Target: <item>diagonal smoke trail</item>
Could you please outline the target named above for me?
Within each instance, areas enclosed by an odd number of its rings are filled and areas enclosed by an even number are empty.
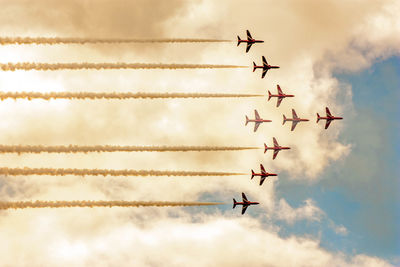
[[[22,62],[17,63],[0,63],[0,69],[3,71],[8,71],[23,70],[27,71],[32,70],[46,71],[67,70],[95,69],[97,70],[106,69],[202,69],[241,68],[245,68],[248,66],[228,65],[197,64],[166,64],[158,63],[160,64],[144,63],[40,63]]]
[[[89,208],[98,207],[154,207],[191,206],[202,206],[221,205],[225,203],[211,202],[179,202],[157,201],[84,201],[86,200],[80,201],[79,200],[73,201],[38,201],[20,201],[16,202],[0,201],[0,210],[13,209],[40,208],[61,208],[84,207],[91,207]]]
[[[251,94],[230,94],[202,93],[146,93],[142,92],[134,93],[126,92],[128,93],[104,93],[82,92],[72,93],[74,92],[51,92],[47,93],[33,92],[0,92],[0,101],[8,98],[15,99],[42,99],[46,100],[55,99],[89,99],[93,100],[98,99],[116,99],[120,100],[127,99],[148,99],[171,98],[231,98],[254,97],[259,97],[265,95]]]
[[[73,38],[51,37],[0,37],[0,45],[21,44],[43,44],[47,45],[62,44],[94,44],[98,43],[102,44],[121,43],[213,43],[232,42],[231,40],[213,39],[207,39],[185,38],[173,38],[151,39],[132,39],[128,38],[124,39],[100,38]]]
[[[168,171],[146,170],[138,170],[126,169],[122,170],[104,169],[82,169],[60,168],[30,168],[26,167],[22,168],[12,168],[2,167],[0,170],[0,175],[16,176],[25,175],[39,175],[62,176],[68,175],[83,176],[222,176],[245,175],[242,173],[220,172],[187,171]]]
[[[238,151],[242,150],[259,149],[256,147],[246,147],[224,146],[129,146],[107,145],[83,146],[78,145],[58,146],[29,145],[28,145],[0,145],[0,153],[19,153],[17,154],[26,153],[74,153],[105,152],[192,152],[215,151]]]

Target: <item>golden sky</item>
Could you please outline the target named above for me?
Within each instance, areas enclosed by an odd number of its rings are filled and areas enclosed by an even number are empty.
[[[343,160],[352,148],[351,144],[340,143],[337,138],[346,121],[332,123],[328,131],[315,122],[316,112],[323,113],[327,105],[335,115],[354,113],[350,88],[341,88],[331,73],[335,70],[360,70],[370,65],[372,61],[398,52],[400,33],[400,4],[396,1],[211,1],[38,1],[2,1],[0,24],[1,36],[108,38],[201,38],[230,39],[232,43],[40,45],[0,45],[1,62],[38,62],[57,63],[80,62],[121,62],[249,65],[249,69],[161,70],[88,70],[0,72],[1,91],[74,92],[154,92],[245,93],[266,94],[267,90],[275,93],[277,83],[287,93],[297,97],[285,99],[278,109],[274,100],[267,103],[266,97],[256,98],[126,100],[3,100],[0,106],[0,144],[47,145],[170,145],[257,146],[261,149],[229,152],[127,152],[75,154],[0,154],[1,167],[137,169],[240,172],[249,173],[263,163],[269,173],[288,172],[291,178],[309,183],[316,181],[323,170],[335,161]],[[350,257],[321,248],[317,238],[295,235],[285,238],[278,236],[279,225],[266,224],[273,217],[291,223],[301,220],[317,221],[326,215],[311,198],[295,208],[275,196],[276,178],[268,179],[261,188],[246,175],[226,177],[86,177],[30,176],[0,177],[0,190],[3,201],[42,200],[89,200],[198,201],[205,194],[211,195],[213,201],[230,203],[232,197],[239,198],[241,191],[260,203],[254,216],[239,216],[239,210],[160,208],[121,208],[8,210],[0,214],[0,266],[157,266],[167,264],[174,266],[240,266],[244,264],[252,266],[317,266],[333,264],[339,266],[385,266],[390,264],[381,259],[359,253]],[[261,80],[259,71],[252,73],[250,66],[254,60],[259,65],[263,54],[271,65],[280,65],[280,69],[271,71]],[[289,115],[293,107],[301,117],[309,118],[310,122],[300,123],[293,133],[287,123],[282,127],[282,114]],[[272,153],[263,154],[262,144],[272,145],[272,137],[276,137],[281,145],[293,147],[290,151],[280,152],[278,158],[272,162]],[[264,44],[255,44],[246,55],[244,45],[236,46],[236,34],[244,38],[247,28],[255,38],[266,40]],[[263,118],[274,121],[263,125],[253,134],[253,125],[244,126],[245,115],[254,116],[255,108]],[[340,103],[335,99],[339,90],[345,91],[345,101]]]

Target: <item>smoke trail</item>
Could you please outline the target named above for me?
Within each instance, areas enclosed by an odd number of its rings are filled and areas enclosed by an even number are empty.
[[[187,206],[203,206],[220,205],[225,203],[211,202],[178,202],[156,201],[147,201],[149,202],[141,201],[77,201],[40,201],[22,201],[14,202],[0,201],[0,210],[13,209],[40,208],[60,208],[83,207],[91,207],[89,208],[98,207],[156,207]]]
[[[94,69],[98,70],[105,69],[205,69],[228,68],[244,68],[248,66],[228,65],[197,64],[169,64],[133,63],[40,63],[20,62],[18,63],[4,63],[0,64],[0,69],[3,71],[8,71],[23,70],[27,71],[32,70],[46,71],[67,70]]]
[[[231,40],[213,39],[205,39],[183,38],[174,38],[152,39],[122,39],[100,38],[71,38],[49,37],[0,37],[0,45],[19,44],[44,44],[48,45],[61,44],[94,44],[99,43],[103,44],[118,43],[213,43],[228,42],[232,42]]]
[[[264,95],[250,94],[227,94],[205,93],[143,93],[145,92],[132,93],[128,92],[124,93],[104,93],[82,92],[51,92],[47,93],[33,92],[0,92],[0,101],[8,98],[15,99],[42,99],[46,100],[55,99],[93,99],[91,100],[100,99],[140,99],[177,98],[229,98],[252,97],[259,97]]]
[[[138,170],[126,169],[122,170],[104,169],[87,169],[55,168],[10,168],[4,167],[0,169],[0,175],[16,176],[23,175],[39,175],[62,176],[68,175],[83,176],[222,176],[245,175],[242,173],[218,172],[187,171],[168,171],[146,170]]]
[[[127,146],[107,145],[85,146],[74,145],[62,146],[53,146],[31,145],[0,145],[0,153],[44,153],[42,152],[51,153],[78,153],[101,152],[191,152],[214,151],[236,151],[243,150],[258,149],[257,147],[253,147],[215,146]]]

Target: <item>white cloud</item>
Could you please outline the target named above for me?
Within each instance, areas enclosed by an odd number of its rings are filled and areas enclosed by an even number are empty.
[[[323,211],[318,207],[317,207],[315,202],[311,199],[306,199],[303,205],[297,208],[292,208],[284,199],[280,199],[278,204],[276,208],[276,218],[282,220],[286,221],[287,223],[292,224],[299,220],[320,221],[323,216],[325,215]]]

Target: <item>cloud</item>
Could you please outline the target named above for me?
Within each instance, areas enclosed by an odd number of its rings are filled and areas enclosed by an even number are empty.
[[[280,199],[278,204],[276,213],[277,219],[283,220],[288,223],[291,224],[295,223],[296,221],[303,220],[316,221],[320,221],[325,214],[319,207],[317,207],[315,202],[311,199],[307,199],[304,201],[304,205],[297,208],[292,208],[284,199]]]
[[[135,217],[130,221],[118,211],[105,210],[105,213],[99,210],[91,209],[87,211],[77,211],[80,219],[74,223],[71,218],[65,221],[66,216],[65,212],[44,212],[40,218],[31,213],[33,220],[24,221],[20,213],[11,215],[15,224],[22,225],[32,239],[22,243],[19,242],[21,233],[2,232],[0,237],[10,240],[7,244],[3,242],[1,246],[7,246],[8,250],[14,250],[25,251],[25,257],[31,259],[29,265],[44,265],[106,266],[113,265],[118,261],[120,266],[158,266],[167,263],[174,266],[203,266],[214,265],[223,266],[227,265],[236,266],[248,265],[285,266],[391,266],[386,261],[360,254],[352,256],[348,258],[341,254],[329,252],[319,246],[318,241],[292,236],[284,239],[278,236],[276,232],[264,229],[255,219],[247,218],[236,219],[214,218],[200,215],[200,221],[193,223],[189,217],[172,218],[160,220],[156,217],[148,224],[141,227],[135,224]],[[11,264],[25,265],[22,256],[16,261],[10,254],[2,253],[2,262],[6,265]],[[100,213],[104,214],[108,219],[99,224],[93,218]],[[87,232],[82,234],[70,233],[75,227]],[[42,244],[40,248],[34,245],[36,238],[40,238]],[[38,253],[41,257],[33,257]],[[118,227],[112,226],[118,223]]]

